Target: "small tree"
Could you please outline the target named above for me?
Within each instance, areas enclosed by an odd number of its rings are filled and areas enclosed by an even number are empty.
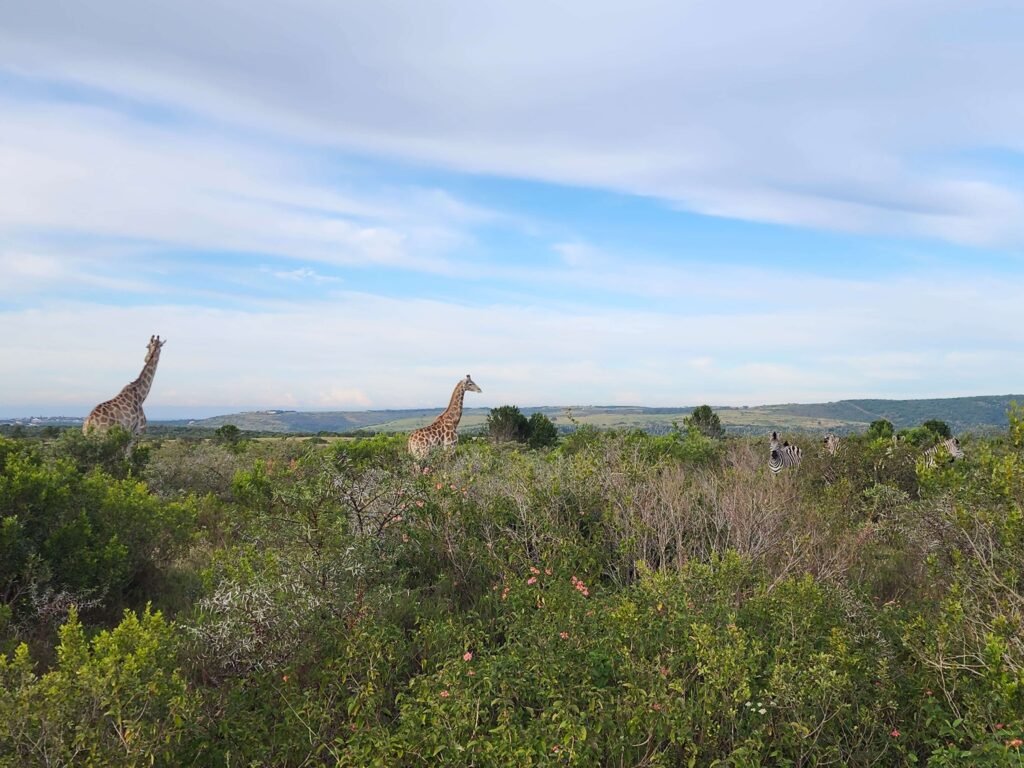
[[[684,424],[689,428],[691,427],[696,429],[702,434],[707,437],[714,438],[720,438],[724,436],[725,431],[721,424],[720,417],[714,413],[709,405],[702,405],[692,411],[692,414],[684,419]]]
[[[550,419],[544,413],[536,412],[530,416],[528,424],[528,442],[531,448],[536,448],[552,446],[558,441],[558,433],[557,429]]]
[[[513,405],[506,405],[498,408],[491,409],[486,423],[489,436],[496,442],[525,442],[529,434],[529,421],[520,411],[518,407]]]
[[[952,437],[952,433],[948,424],[944,421],[936,419],[932,419],[924,422],[921,426],[941,438],[948,438]]]
[[[228,423],[223,425],[215,430],[214,439],[216,442],[225,446],[230,450],[236,452],[240,449],[242,437],[240,429],[236,425]]]
[[[894,433],[894,428],[891,422],[885,419],[879,419],[871,423],[867,432],[867,437],[872,440],[877,439],[888,439],[893,437]]]

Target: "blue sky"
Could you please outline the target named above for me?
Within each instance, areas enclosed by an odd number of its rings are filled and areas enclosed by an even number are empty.
[[[84,4],[0,2],[0,349],[0,415],[83,414],[137,375],[151,333],[168,339],[146,412],[156,418],[256,408],[342,409],[443,406],[454,383],[468,371],[484,390],[472,404],[735,404],[1006,393],[1024,391],[1024,107],[1024,7],[1016,2],[748,2],[520,3],[302,2],[278,4],[185,0],[159,9],[121,0]]]

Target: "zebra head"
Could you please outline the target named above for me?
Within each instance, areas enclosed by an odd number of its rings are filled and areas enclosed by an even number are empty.
[[[770,458],[776,461],[779,457],[779,452],[781,448],[777,432],[773,431],[770,438]]]
[[[840,440],[833,432],[828,432],[823,439],[823,444],[826,451],[830,456],[835,456],[838,451]]]

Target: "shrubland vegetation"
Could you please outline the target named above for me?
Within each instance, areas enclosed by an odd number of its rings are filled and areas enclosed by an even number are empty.
[[[528,419],[514,404],[491,409],[485,424],[487,434],[495,443],[510,442],[526,443],[533,448],[552,447],[558,440],[558,430],[550,419],[542,412],[534,412]]]
[[[230,429],[206,440],[147,441],[126,456],[126,435],[0,440],[0,765],[705,766],[1018,766],[1024,764],[1024,410],[1014,409],[1007,433],[963,442],[967,461],[926,466],[915,440],[894,440],[891,424],[845,440],[835,458],[822,453],[819,437],[798,437],[804,463],[773,478],[767,471],[767,440],[710,437],[703,418],[663,436],[580,428],[552,448],[464,439],[453,458],[418,467],[405,453],[403,435],[332,442],[249,439]]]

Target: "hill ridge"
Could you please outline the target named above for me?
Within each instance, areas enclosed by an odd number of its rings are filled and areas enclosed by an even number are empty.
[[[712,406],[728,430],[739,433],[775,428],[808,431],[856,431],[865,429],[875,419],[886,418],[898,428],[914,426],[928,419],[942,419],[957,432],[1006,428],[1009,403],[1015,401],[1024,404],[1024,393],[941,398],[905,399],[853,398],[821,403],[793,403],[750,406]],[[252,410],[193,420],[152,420],[152,424],[209,428],[232,424],[246,430],[287,433],[306,432],[407,431],[428,423],[444,410],[442,405],[434,408],[380,409],[357,411],[306,411],[275,409]],[[638,428],[656,432],[665,431],[692,411],[695,406],[572,405],[520,407],[525,415],[542,412],[564,430],[576,425],[589,424],[604,428]],[[482,427],[490,410],[486,407],[465,408],[461,429],[470,430]]]

